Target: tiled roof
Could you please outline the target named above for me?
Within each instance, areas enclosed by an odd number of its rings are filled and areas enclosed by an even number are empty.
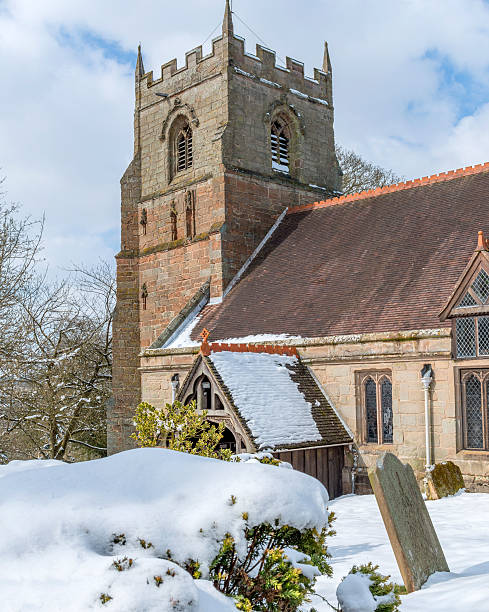
[[[477,245],[477,231],[489,229],[489,163],[482,166],[383,189],[294,209],[284,219],[238,283],[225,298],[222,304],[206,308],[193,336],[197,338],[204,326],[210,331],[210,340],[244,337],[255,334],[289,334],[294,336],[315,337],[349,334],[437,328],[450,325],[449,320],[440,324],[439,314]]]

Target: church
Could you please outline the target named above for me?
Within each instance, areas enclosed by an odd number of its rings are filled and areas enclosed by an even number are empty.
[[[483,490],[489,485],[489,242],[484,235],[489,217],[489,164],[457,170],[352,195],[341,194],[341,172],[335,155],[332,68],[326,44],[322,68],[307,78],[302,63],[287,56],[285,66],[278,66],[274,52],[257,44],[255,56],[245,51],[244,40],[234,34],[232,14],[227,0],[221,35],[212,41],[212,51],[204,57],[201,46],[187,52],[183,68],[174,60],[162,65],[159,76],[145,70],[139,48],[135,76],[134,157],[121,180],[121,250],[117,257],[117,304],[114,325],[113,405],[108,412],[108,452],[113,453],[130,448],[135,407],[143,400],[159,407],[175,399],[196,401],[213,422],[226,422],[223,443],[236,452],[269,452],[323,481],[333,497],[353,491],[361,494],[370,490],[365,470],[386,450],[394,453],[421,477],[427,465],[450,459],[460,466],[468,489]]]

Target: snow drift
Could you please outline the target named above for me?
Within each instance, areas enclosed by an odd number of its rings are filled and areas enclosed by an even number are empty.
[[[216,591],[208,581],[194,579],[173,561],[182,564],[191,560],[198,561],[204,578],[225,534],[230,532],[238,547],[245,547],[242,513],[247,512],[249,526],[273,520],[299,528],[322,528],[327,522],[327,492],[319,481],[301,473],[256,463],[229,463],[161,449],[138,449],[100,460],[69,465],[58,462],[16,462],[0,467],[0,554],[2,561],[0,584],[3,611],[17,611],[29,609],[78,611],[92,609],[127,611],[186,610],[198,612],[222,612],[235,609],[233,602]],[[118,572],[112,562],[126,558],[134,560],[130,568]],[[101,595],[113,598],[102,604]]]

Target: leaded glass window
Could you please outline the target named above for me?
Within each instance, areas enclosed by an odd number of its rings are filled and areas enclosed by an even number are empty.
[[[456,357],[463,358],[485,357],[489,356],[489,316],[481,316],[477,317],[459,317],[455,319]]]
[[[472,289],[484,305],[488,301],[489,297],[489,275],[482,268],[472,285]]]
[[[381,383],[381,400],[382,416],[383,438],[383,443],[393,443],[393,422],[392,399],[392,384],[388,378],[384,378]]]
[[[478,354],[482,356],[489,356],[489,316],[482,316],[477,318],[478,342]]]
[[[456,337],[457,357],[476,357],[475,317],[468,317],[466,318],[456,318]]]
[[[361,372],[357,372],[358,380],[361,386],[361,411],[363,422],[362,428],[364,432],[364,439],[366,443],[383,444],[389,444],[393,443],[393,417],[392,394],[392,384],[389,372],[388,376],[385,371],[378,371],[365,373]]]
[[[367,426],[367,442],[378,443],[377,417],[377,388],[375,381],[369,377],[365,383],[365,403]]]
[[[467,292],[459,303],[457,307],[465,307],[478,306],[477,302],[472,295],[468,292]]]
[[[480,369],[482,370],[461,370],[461,389],[462,411],[463,434],[464,448],[476,450],[489,450],[488,421],[489,391],[489,370]]]

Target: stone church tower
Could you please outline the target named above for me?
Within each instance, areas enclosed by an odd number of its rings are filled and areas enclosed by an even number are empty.
[[[340,190],[341,178],[334,147],[331,65],[326,45],[322,70],[314,70],[314,79],[305,77],[303,64],[288,57],[284,68],[276,65],[275,52],[257,45],[256,56],[245,53],[244,40],[234,35],[231,8],[227,0],[221,35],[213,41],[211,53],[203,58],[201,46],[187,53],[184,67],[178,69],[176,59],[164,64],[156,80],[151,72],[145,73],[139,48],[135,77],[134,156],[121,181],[121,250],[117,257],[117,306],[114,326],[113,406],[108,413],[108,453],[130,448],[133,413],[141,398],[142,377],[140,352],[149,347],[161,347],[180,319],[182,311],[186,312],[206,297],[217,300],[286,207],[325,199]]]

